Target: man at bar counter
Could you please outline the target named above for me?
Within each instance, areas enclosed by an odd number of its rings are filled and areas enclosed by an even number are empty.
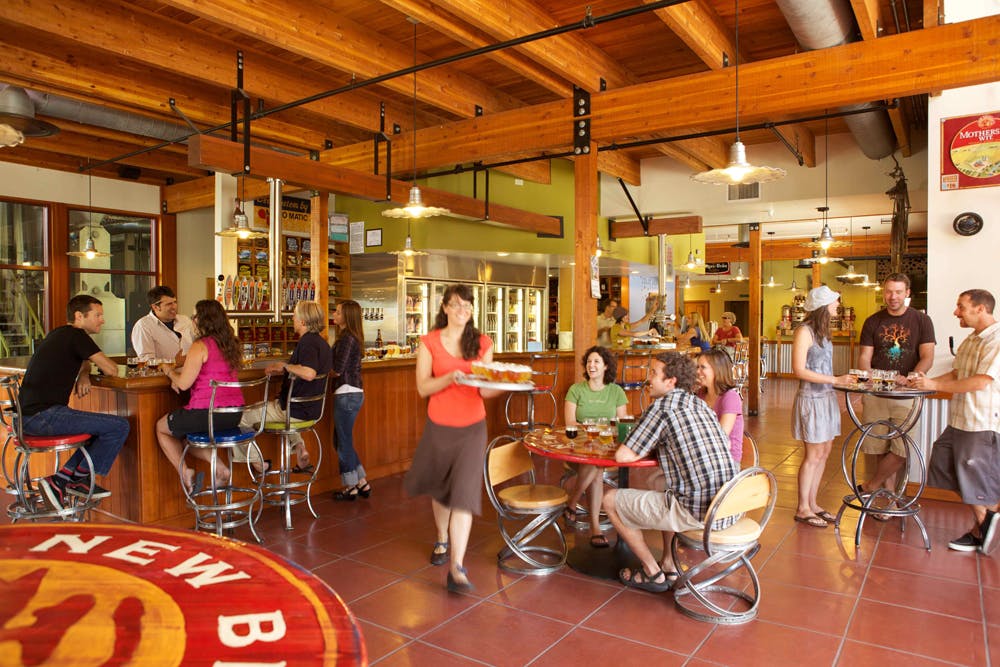
[[[135,323],[131,335],[132,347],[140,360],[161,359],[173,360],[177,365],[181,365],[193,341],[191,318],[178,314],[178,301],[173,290],[166,285],[157,285],[147,292],[147,298],[150,305],[150,312]]]
[[[129,422],[121,417],[72,409],[68,407],[71,391],[79,397],[87,396],[91,388],[89,375],[91,362],[107,375],[117,375],[118,367],[98,346],[90,336],[99,333],[104,323],[103,307],[101,301],[89,295],[72,296],[67,307],[68,324],[53,329],[38,346],[27,367],[20,389],[20,399],[25,435],[51,436],[87,433],[93,437],[85,447],[93,462],[94,470],[89,470],[82,450],[77,450],[56,473],[40,480],[39,484],[43,497],[53,510],[64,509],[66,493],[86,497],[90,490],[91,474],[107,475],[129,432]],[[110,492],[94,483],[92,499],[109,497]]]
[[[874,369],[896,372],[896,385],[905,386],[909,374],[913,372],[925,373],[932,366],[935,347],[935,337],[933,323],[927,315],[911,308],[906,304],[910,294],[910,278],[904,273],[893,273],[884,280],[882,294],[886,308],[869,316],[863,324],[859,341],[858,368],[867,371]],[[866,438],[863,452],[878,456],[878,464],[873,477],[861,486],[861,493],[870,493],[883,486],[894,491],[897,473],[906,463],[906,444],[899,438],[888,441],[876,438]],[[865,394],[863,398],[863,411],[865,422],[888,420],[897,424],[902,423],[911,410],[913,401],[884,398]],[[874,519],[885,520],[890,516],[882,514],[872,514]],[[878,428],[877,433],[884,433],[888,430],[884,426]]]
[[[960,551],[979,551],[987,556],[995,549],[1000,531],[1000,516],[997,512],[1000,499],[1000,345],[1000,326],[994,317],[995,299],[990,292],[980,289],[971,289],[960,293],[954,313],[962,328],[972,328],[972,332],[959,346],[950,372],[931,379],[920,375],[909,383],[914,387],[951,393],[947,427],[934,443],[928,470],[928,484],[934,487],[959,491],[964,503],[970,506],[975,520],[970,531],[948,543],[949,549]]]
[[[613,314],[619,306],[619,302],[613,298],[608,298],[604,303],[603,307],[597,315],[597,336],[596,341],[598,345],[605,347],[611,347],[611,343],[610,332],[616,321]]]
[[[654,592],[668,591],[678,576],[669,551],[673,532],[702,529],[704,517],[713,498],[724,485],[738,473],[740,467],[730,454],[728,437],[711,407],[692,392],[696,382],[696,363],[685,355],[667,351],[653,358],[649,378],[651,396],[656,399],[615,454],[616,461],[626,463],[638,460],[654,451],[665,478],[666,490],[612,489],[605,494],[603,507],[615,528],[642,563],[642,569],[620,571],[619,579],[628,586]],[[663,559],[658,563],[642,535],[642,529],[660,530],[663,542]],[[722,520],[720,528],[732,524],[736,518]]]

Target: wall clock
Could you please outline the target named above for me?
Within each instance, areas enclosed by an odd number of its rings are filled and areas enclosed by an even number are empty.
[[[983,229],[983,219],[979,214],[972,212],[963,212],[956,216],[953,222],[953,227],[956,233],[962,236],[973,236]]]

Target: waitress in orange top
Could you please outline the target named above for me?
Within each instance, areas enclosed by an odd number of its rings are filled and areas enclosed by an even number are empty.
[[[448,590],[458,592],[474,590],[463,564],[473,516],[481,513],[483,469],[487,432],[483,399],[498,395],[499,391],[482,389],[456,384],[456,377],[470,373],[472,361],[492,361],[492,340],[475,329],[472,321],[473,295],[471,288],[465,285],[452,285],[444,292],[433,330],[421,339],[416,362],[416,385],[420,397],[428,397],[428,417],[410,469],[405,478],[405,488],[410,495],[431,495],[437,535],[429,560],[436,566],[450,562],[447,584]]]

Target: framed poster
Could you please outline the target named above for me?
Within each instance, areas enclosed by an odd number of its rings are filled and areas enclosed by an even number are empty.
[[[380,247],[382,244],[382,228],[368,229],[366,233],[365,243],[366,247]]]
[[[1000,110],[981,114],[941,119],[941,191],[1000,185]]]

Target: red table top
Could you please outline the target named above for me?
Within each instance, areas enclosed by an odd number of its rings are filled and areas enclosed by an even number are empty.
[[[0,526],[0,581],[4,582],[8,655],[13,664],[84,664],[209,665],[220,662],[350,666],[367,665],[367,654],[358,624],[342,600],[319,578],[261,547],[200,533],[130,525],[58,523]]]
[[[656,458],[648,457],[627,463],[615,462],[614,455],[619,443],[605,446],[596,441],[589,441],[581,425],[577,438],[571,439],[566,437],[563,429],[552,429],[546,428],[536,429],[526,434],[523,440],[526,447],[533,453],[553,459],[605,467],[654,467],[658,465]]]

